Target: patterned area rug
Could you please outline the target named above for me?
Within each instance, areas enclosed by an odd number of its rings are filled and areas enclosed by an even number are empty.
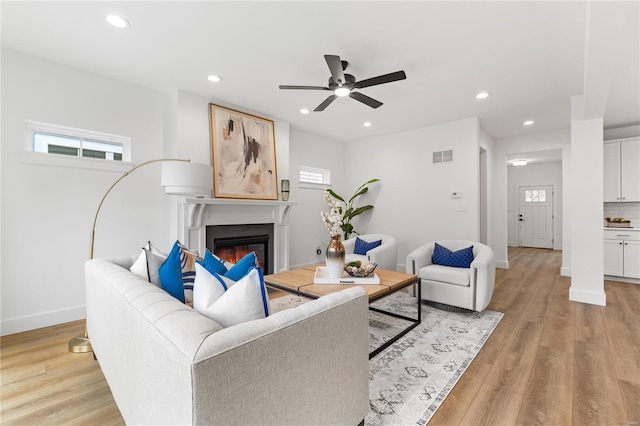
[[[388,348],[370,360],[370,411],[365,421],[366,426],[389,425],[426,425],[475,357],[502,318],[502,313],[485,310],[468,314],[442,311],[422,304],[422,323]],[[370,311],[370,351],[408,325],[406,321]],[[415,299],[405,292],[399,291],[388,297],[376,302],[372,306],[411,317],[416,317],[417,305]],[[294,307],[309,300],[298,296],[289,295],[270,301],[273,311]]]

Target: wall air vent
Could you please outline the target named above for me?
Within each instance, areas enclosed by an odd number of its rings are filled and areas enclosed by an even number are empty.
[[[434,151],[433,154],[433,163],[435,164],[440,163],[453,162],[453,150],[446,150],[442,151]]]

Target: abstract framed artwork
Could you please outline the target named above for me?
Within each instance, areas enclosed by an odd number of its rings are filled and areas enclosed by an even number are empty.
[[[213,104],[209,104],[210,136],[212,164],[214,169],[214,197],[219,198],[227,198],[273,200],[277,200],[278,196],[276,166],[275,134],[273,121]]]

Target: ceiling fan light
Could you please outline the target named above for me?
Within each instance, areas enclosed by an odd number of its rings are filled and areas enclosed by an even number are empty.
[[[221,82],[222,80],[223,79],[219,76],[215,75],[209,75],[207,78],[208,81],[213,82]]]
[[[334,90],[335,95],[339,96],[340,97],[348,96],[350,94],[351,90],[345,87],[340,87]]]
[[[534,124],[534,121],[532,120],[527,120],[522,123],[525,126],[530,126]]]
[[[372,123],[370,122],[364,122],[363,125],[365,127],[371,127]]]
[[[483,92],[479,92],[476,96],[477,99],[484,99],[488,97],[489,97],[490,93],[485,91]]]

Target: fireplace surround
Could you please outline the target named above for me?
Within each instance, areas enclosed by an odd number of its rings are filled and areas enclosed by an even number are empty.
[[[268,235],[270,242],[267,249],[266,264],[269,268],[267,273],[273,273],[289,270],[289,248],[288,223],[291,207],[298,204],[294,202],[206,198],[179,198],[178,203],[177,217],[178,227],[178,239],[189,248],[196,250],[202,255],[207,247],[212,251],[216,238],[229,239],[246,237],[248,235],[254,237]],[[254,233],[258,225],[265,225],[272,228],[271,233],[264,234],[264,228]],[[226,232],[221,236],[210,231],[216,229],[232,230],[231,234]]]

